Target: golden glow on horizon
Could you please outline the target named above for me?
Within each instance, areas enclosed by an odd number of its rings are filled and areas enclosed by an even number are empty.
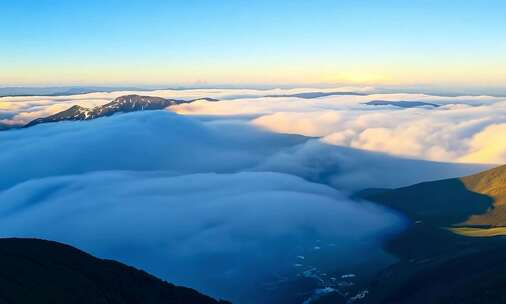
[[[0,110],[9,110],[10,107],[10,103],[6,102],[0,101]]]
[[[34,66],[8,69],[0,74],[0,86],[15,85],[71,85],[80,84],[84,85],[101,84],[107,85],[128,84],[243,84],[333,84],[331,83],[374,85],[406,85],[429,84],[452,85],[496,85],[500,86],[506,84],[506,67],[485,65],[479,66],[450,64],[436,68],[429,66],[378,66],[354,67],[333,65],[317,66],[273,66],[266,68],[261,65],[234,66],[230,65],[221,67],[213,66],[190,67],[162,65],[141,65],[133,64],[129,66],[70,66],[66,65],[53,67],[43,66]]]

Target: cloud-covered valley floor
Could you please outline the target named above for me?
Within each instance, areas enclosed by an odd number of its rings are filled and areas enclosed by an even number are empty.
[[[365,188],[403,186],[426,180],[465,175],[479,171],[492,163],[504,162],[504,141],[491,145],[488,133],[497,134],[504,126],[504,102],[498,98],[469,98],[459,104],[450,104],[452,98],[433,98],[432,102],[441,103],[439,108],[398,109],[390,106],[374,108],[361,104],[378,96],[332,96],[306,100],[290,97],[251,97],[255,92],[219,92],[199,91],[178,93],[196,97],[222,97],[220,102],[201,101],[171,109],[182,114],[160,111],[123,114],[91,121],[45,124],[31,128],[0,132],[0,166],[4,173],[0,175],[0,235],[41,237],[71,244],[103,258],[112,258],[146,270],[169,281],[198,289],[213,296],[231,299],[238,303],[276,302],[277,291],[301,278],[298,267],[320,267],[321,272],[338,273],[376,257],[385,256],[381,263],[387,264],[392,261],[383,253],[381,242],[391,234],[403,229],[405,221],[401,215],[368,203],[352,201],[349,194]],[[47,100],[43,107],[35,96],[32,101],[0,100],[11,121],[34,114],[29,109],[46,112],[51,107],[67,107],[68,101]],[[309,264],[310,256],[325,251],[327,262],[321,265]],[[276,289],[266,288],[274,282],[282,286]],[[482,165],[463,164],[467,159]],[[448,127],[447,136],[437,132]],[[458,163],[438,162],[457,159]],[[397,96],[402,99],[415,97]]]

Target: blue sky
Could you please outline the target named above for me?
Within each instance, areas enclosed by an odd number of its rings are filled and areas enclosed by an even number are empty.
[[[67,84],[163,84],[204,82],[209,83],[328,83],[401,84],[500,85],[506,82],[506,1],[325,1],[186,1],[46,0],[1,1],[0,36],[0,85]]]

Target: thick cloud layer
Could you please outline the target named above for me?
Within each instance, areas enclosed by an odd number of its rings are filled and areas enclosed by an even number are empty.
[[[384,94],[364,96],[335,96],[304,100],[293,98],[274,98],[246,99],[213,103],[202,101],[186,105],[174,106],[173,110],[183,114],[204,115],[257,115],[252,124],[277,132],[319,137],[326,143],[428,160],[502,164],[506,162],[506,141],[500,135],[506,124],[506,99],[491,97],[441,97],[411,94]],[[403,101],[421,101],[441,105],[438,107],[402,108],[394,106],[373,106],[363,104],[372,100]]]
[[[30,179],[107,170],[168,171],[177,174],[208,172],[227,173],[247,171],[271,171],[293,174],[312,181],[327,183],[339,189],[350,190],[372,187],[392,187],[401,186],[424,180],[441,178],[471,173],[484,168],[480,166],[460,166],[399,159],[384,155],[328,145],[317,140],[309,140],[301,136],[277,134],[252,127],[247,121],[231,120],[219,120],[201,121],[164,111],[126,114],[92,121],[48,124],[25,129],[0,132],[0,142],[2,146],[0,153],[0,167],[9,174],[0,175],[0,190]]]
[[[234,89],[213,89],[165,90],[136,92],[124,91],[105,93],[94,93],[69,96],[43,97],[8,97],[0,98],[0,124],[24,124],[36,118],[49,115],[77,104],[88,107],[104,104],[119,96],[134,93],[168,98],[191,99],[210,97],[223,100],[219,102],[202,101],[171,107],[172,110],[182,114],[231,116],[244,115],[254,119],[253,124],[277,132],[319,137],[326,143],[428,160],[441,161],[499,164],[506,162],[506,154],[505,141],[495,137],[491,133],[503,130],[506,124],[506,98],[486,96],[469,96],[447,97],[418,94],[384,94],[329,96],[322,94],[310,94],[301,99],[295,94],[314,92],[370,92],[373,88],[350,88],[316,89],[301,88],[295,89],[254,90]],[[438,105],[440,107],[426,107],[406,109],[394,106],[371,106],[364,103],[377,100],[384,101],[415,101]],[[307,97],[322,96],[318,98]]]
[[[377,267],[390,263],[381,249],[381,240],[388,234],[403,228],[403,218],[390,211],[348,199],[349,191],[370,187],[399,186],[430,179],[461,175],[478,171],[484,167],[416,161],[326,144],[318,139],[274,133],[253,126],[247,118],[231,116],[225,118],[180,116],[166,110],[118,115],[86,122],[68,122],[38,125],[32,128],[0,132],[0,168],[0,235],[40,237],[70,243],[99,256],[116,259],[147,270],[168,280],[242,303],[278,303],[277,290],[284,290],[292,296],[294,291],[285,287],[272,290],[273,282],[297,285],[300,290],[301,267],[317,268],[326,273],[345,271],[355,264],[375,258]],[[314,261],[332,261],[325,265],[303,264],[299,257],[319,254]]]

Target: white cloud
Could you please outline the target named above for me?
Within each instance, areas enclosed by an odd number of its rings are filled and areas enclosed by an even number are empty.
[[[506,98],[483,96],[471,96],[445,97],[420,94],[375,94],[363,96],[340,95],[308,99],[292,97],[264,97],[272,95],[288,95],[307,92],[367,91],[371,88],[344,88],[322,89],[301,88],[292,89],[255,90],[249,89],[205,89],[142,91],[138,92],[122,91],[107,93],[94,93],[69,96],[43,97],[5,97],[0,99],[0,123],[17,124],[24,124],[38,117],[50,115],[76,104],[89,107],[106,103],[119,96],[132,93],[181,99],[192,99],[206,97],[219,98],[221,102],[210,102],[202,101],[171,107],[172,110],[181,114],[194,115],[244,116],[253,118],[252,124],[277,132],[319,137],[326,143],[387,153],[395,155],[438,161],[474,161],[482,163],[506,163],[501,150],[488,157],[484,153],[479,157],[470,155],[476,148],[472,142],[473,137],[489,126],[506,122]],[[400,109],[393,106],[369,106],[362,104],[373,100],[408,101],[421,101],[440,105],[439,108]],[[502,149],[495,139],[496,149]]]
[[[483,162],[500,163],[504,163],[506,159],[506,123],[501,124],[496,124],[490,125],[472,137],[469,143],[469,153],[459,159],[464,162],[469,162],[478,163]]]
[[[498,151],[488,157],[486,153],[477,158],[469,155],[474,152],[473,137],[488,127],[506,122],[506,100],[502,98],[480,96],[476,97],[443,97],[408,94],[385,94],[364,96],[335,96],[304,100],[293,98],[265,98],[234,100],[212,103],[203,101],[196,103],[171,107],[180,114],[205,115],[255,115],[254,125],[276,132],[320,137],[323,142],[331,144],[387,153],[401,156],[438,161],[472,161],[482,163],[505,163],[503,145],[499,133],[494,136],[487,137],[491,142],[484,143],[482,138],[480,145],[493,145]],[[399,100],[432,102],[442,106],[435,108],[419,108],[403,109],[393,106],[370,106],[362,104],[372,100]]]
[[[371,187],[400,186],[430,178],[442,178],[478,170],[482,167],[470,167],[404,160],[377,154],[346,149],[298,136],[273,133],[252,127],[247,121],[219,120],[202,121],[164,111],[155,111],[120,115],[91,121],[45,124],[26,129],[0,132],[0,167],[9,174],[0,175],[0,190],[31,179],[36,178],[109,170],[168,171],[178,174],[205,172],[226,173],[248,171],[273,171],[292,174],[317,182],[325,182],[340,189],[353,189]],[[348,182],[347,178],[354,180],[357,172],[362,172],[363,178],[360,182]],[[406,175],[400,175],[394,170],[384,170],[386,165],[394,169],[402,167]]]

